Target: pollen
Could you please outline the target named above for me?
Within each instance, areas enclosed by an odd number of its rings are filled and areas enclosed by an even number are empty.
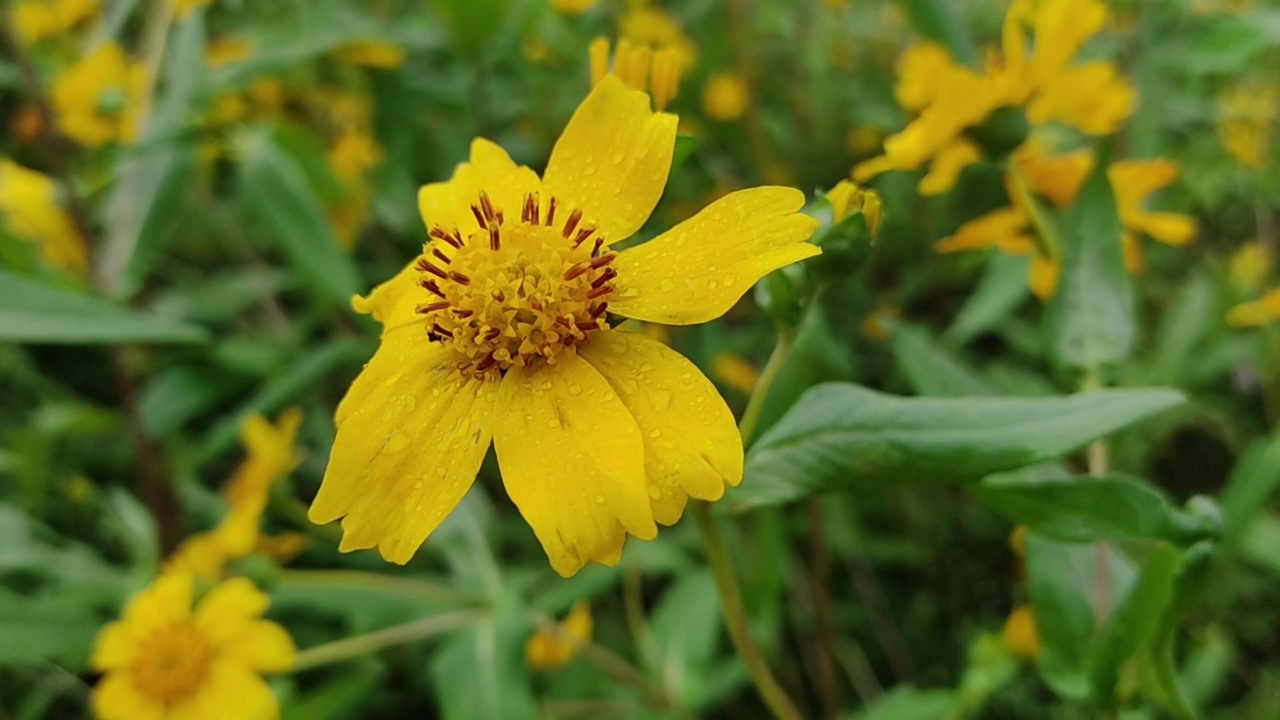
[[[589,342],[589,333],[608,328],[606,313],[617,273],[610,265],[617,256],[606,248],[604,238],[583,217],[581,210],[567,208],[553,196],[543,201],[536,192],[526,195],[520,208],[499,208],[483,190],[470,208],[480,228],[466,237],[457,228],[431,227],[431,239],[415,266],[421,287],[428,294],[416,309],[426,319],[428,340],[449,346],[464,356],[457,368],[465,375],[482,379],[490,373],[541,363],[552,363],[581,343]]]
[[[168,705],[187,699],[203,686],[209,673],[213,654],[205,636],[191,624],[186,622],[176,622],[158,630],[143,645],[138,655],[138,660],[131,670],[133,682],[137,690],[158,704]]]

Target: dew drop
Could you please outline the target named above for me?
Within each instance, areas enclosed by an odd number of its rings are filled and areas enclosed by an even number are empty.
[[[387,440],[384,446],[384,451],[390,453],[397,453],[402,451],[407,448],[409,444],[409,438],[401,432],[397,432]]]
[[[708,287],[711,289],[715,289],[719,286],[719,282],[713,279],[708,281]]]
[[[548,380],[543,380],[539,386],[543,390],[551,390],[553,386],[552,382]]]
[[[664,278],[660,283],[659,287],[660,291],[665,292],[670,292],[674,290],[676,286],[676,284],[674,280],[670,278]]]
[[[649,437],[655,439],[661,436],[661,430],[655,428],[649,433]]]
[[[656,410],[660,411],[664,411],[668,409],[670,405],[672,397],[669,391],[662,390],[654,393],[652,397],[653,404]]]
[[[570,395],[576,396],[582,394],[582,388],[578,383],[573,383],[568,387],[568,391]]]
[[[552,429],[556,429],[560,428],[560,423],[558,419],[554,416],[548,418],[546,424],[548,428]]]
[[[598,504],[604,504],[605,498],[602,493],[597,493],[594,498],[595,502]]]
[[[663,494],[660,488],[654,485],[649,485],[647,489],[648,494],[651,499],[656,500],[660,500]]]
[[[611,158],[612,164],[621,164],[625,158],[625,154],[619,150],[618,152],[614,153]]]

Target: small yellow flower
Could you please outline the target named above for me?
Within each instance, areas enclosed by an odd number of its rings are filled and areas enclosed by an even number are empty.
[[[1256,327],[1280,321],[1280,288],[1275,288],[1270,291],[1259,300],[1238,305],[1232,308],[1227,317],[1228,324],[1237,328]]]
[[[879,193],[863,188],[852,182],[843,180],[827,192],[826,197],[831,206],[833,215],[833,223],[840,223],[852,213],[859,212],[866,216],[867,229],[872,238],[877,236],[883,212],[883,204]]]
[[[226,563],[249,555],[258,544],[260,523],[267,506],[271,487],[291,472],[301,460],[301,455],[293,448],[303,414],[295,407],[281,412],[275,426],[259,415],[250,416],[241,427],[241,440],[248,452],[248,458],[239,466],[222,493],[230,510],[215,529],[191,536],[176,550],[167,563],[168,569],[185,571],[205,579],[217,579]]]
[[[1034,661],[1039,654],[1041,645],[1035,613],[1029,605],[1021,605],[1014,608],[1010,613],[1005,622],[1002,635],[1006,648],[1015,656],[1022,660],[1029,662]]]
[[[589,44],[589,60],[593,88],[599,84],[607,74],[611,73],[621,80],[626,86],[639,91],[648,91],[652,98],[656,109],[663,110],[676,97],[681,79],[682,69],[678,51],[672,48],[652,48],[646,45],[637,45],[624,38],[618,44],[616,54],[610,67],[610,43],[605,37],[598,37]]]
[[[1151,194],[1172,184],[1178,178],[1178,168],[1171,162],[1164,159],[1147,160],[1127,160],[1113,163],[1108,170],[1108,176],[1113,187],[1122,224],[1130,231],[1145,234],[1158,241],[1173,246],[1185,246],[1193,241],[1198,230],[1196,220],[1190,216],[1176,213],[1147,211],[1142,206]]]
[[[120,45],[108,42],[78,62],[56,78],[51,88],[51,97],[60,130],[69,138],[88,147],[98,147],[114,141],[131,142],[136,137],[138,113],[145,82],[145,69],[142,64],[129,61]]]
[[[170,0],[175,12],[175,18],[180,21],[189,18],[197,9],[210,6],[215,0]]]
[[[59,187],[50,177],[19,165],[7,158],[0,158],[0,217],[8,230],[20,239],[39,244],[44,261],[50,266],[82,273],[86,271],[88,264],[88,252],[85,240],[76,229],[69,216],[59,205]]]
[[[721,122],[736,120],[744,114],[750,102],[749,88],[741,75],[731,72],[713,74],[708,80],[703,92],[702,103],[704,111],[708,117]]]
[[[1276,260],[1274,251],[1268,246],[1256,241],[1242,245],[1232,256],[1230,262],[1230,277],[1235,286],[1247,292],[1252,292],[1261,288],[1274,270]]]
[[[1238,85],[1225,92],[1219,99],[1221,117],[1217,125],[1217,131],[1225,149],[1245,167],[1256,169],[1264,167],[1271,155],[1277,113],[1280,109],[1280,99],[1274,86],[1264,85]]]
[[[759,378],[759,370],[740,356],[732,353],[722,352],[713,357],[711,361],[711,375],[725,385],[745,395],[750,395],[757,385]]]
[[[393,43],[378,41],[361,41],[346,44],[333,52],[333,57],[341,62],[373,69],[384,70],[394,70],[404,65],[407,56],[406,51],[401,47]]]
[[[562,14],[571,15],[579,15],[584,13],[596,6],[600,0],[550,0],[552,7]]]
[[[807,241],[818,222],[799,213],[804,194],[791,188],[763,187],[728,194],[694,217],[645,243],[615,253],[610,246],[634,235],[647,220],[666,185],[676,138],[676,116],[651,112],[649,98],[610,74],[597,85],[576,111],[554,148],[543,177],[514,163],[500,147],[482,138],[472,142],[470,162],[459,166],[450,181],[425,185],[418,204],[431,238],[422,255],[353,306],[383,323],[382,345],[352,385],[336,412],[337,434],[324,480],[309,513],[315,523],[343,520],[342,552],[377,546],[386,559],[403,565],[467,492],[492,441],[506,489],[561,575],[570,577],[589,561],[617,564],[627,533],[648,540],[680,518],[689,497],[713,501],[742,479],[743,448],[730,411],[709,381],[685,358],[640,334],[612,329],[609,314],[677,326],[707,322],[727,312],[765,273],[821,253]]]
[[[956,65],[947,49],[935,43],[926,41],[916,43],[907,48],[899,59],[895,68],[898,78],[894,93],[899,105],[908,111],[919,112],[929,106],[937,96],[940,80],[944,71]]]
[[[253,56],[254,46],[252,41],[242,38],[229,37],[211,40],[208,44],[206,50],[206,64],[211,68],[219,68],[246,60]]]
[[[1071,125],[1087,135],[1104,136],[1115,133],[1136,108],[1136,93],[1113,65],[1107,62],[1094,62],[1064,71],[1045,81],[1027,108],[1027,118],[1034,126],[1056,121]]]
[[[237,718],[267,720],[278,716],[277,700],[260,674],[286,671],[293,663],[297,649],[284,627],[262,618],[270,599],[244,578],[230,579],[212,588],[193,609],[194,581],[189,573],[166,573],[128,602],[121,620],[105,625],[98,637],[90,663],[104,675],[92,693],[93,712],[101,720],[178,720],[182,718]]]
[[[581,601],[575,604],[566,618],[551,628],[538,628],[526,643],[525,650],[526,663],[531,669],[543,671],[560,669],[568,664],[580,651],[583,645],[591,640],[593,632],[593,619],[589,606]]]
[[[11,17],[18,35],[26,45],[62,34],[84,21],[96,16],[99,10],[99,0],[24,0],[13,5]]]
[[[680,73],[687,73],[694,67],[697,57],[697,48],[693,41],[685,34],[678,21],[662,9],[644,4],[638,4],[629,9],[618,21],[618,30],[619,36],[638,46],[649,47],[655,50],[672,50]]]
[[[340,133],[329,149],[327,156],[329,167],[345,191],[343,197],[328,208],[329,216],[342,247],[349,249],[354,246],[360,230],[363,226],[368,215],[370,192],[365,180],[366,174],[381,162],[383,155],[382,147],[368,134],[361,130],[347,129]]]

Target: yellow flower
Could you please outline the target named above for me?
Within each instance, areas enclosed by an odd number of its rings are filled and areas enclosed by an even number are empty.
[[[206,579],[217,579],[226,563],[249,555],[258,544],[260,523],[267,506],[271,487],[294,469],[301,460],[301,455],[293,448],[303,415],[298,408],[289,408],[281,413],[275,426],[259,415],[251,415],[240,428],[241,440],[248,452],[248,458],[239,466],[222,493],[230,510],[215,529],[189,537],[174,553],[167,563],[168,569],[185,571]]]
[[[1015,656],[1025,661],[1034,661],[1040,651],[1040,640],[1035,613],[1031,607],[1026,605],[1021,605],[1014,608],[1007,618],[1003,628],[1003,638],[1006,648]]]
[[[403,48],[392,43],[377,41],[360,41],[346,44],[334,51],[333,57],[341,62],[379,70],[393,70],[403,66],[406,59],[406,53]]]
[[[593,88],[599,84],[607,74],[611,73],[632,89],[649,92],[658,110],[663,110],[677,94],[682,72],[681,62],[678,51],[672,47],[654,49],[646,45],[637,45],[624,38],[618,43],[616,55],[610,68],[610,43],[605,37],[598,37],[589,44],[589,61]]]
[[[880,195],[873,190],[867,190],[845,179],[828,191],[826,197],[831,206],[833,215],[833,223],[841,223],[850,213],[859,212],[865,216],[869,234],[872,238],[877,237],[883,211],[883,204]]]
[[[19,165],[7,158],[0,158],[0,215],[9,231],[20,239],[39,244],[43,260],[50,266],[82,273],[87,269],[88,259],[87,245],[67,214],[59,205],[59,187],[50,177]]]
[[[1122,224],[1131,232],[1143,233],[1162,243],[1174,246],[1185,246],[1194,240],[1197,230],[1197,224],[1194,218],[1183,214],[1146,211],[1142,206],[1149,195],[1172,184],[1178,177],[1177,167],[1170,161],[1162,159],[1147,160],[1127,160],[1113,163],[1108,170],[1108,176],[1112,184]]]
[[[1089,136],[1105,136],[1114,133],[1133,112],[1136,106],[1136,93],[1126,80],[1120,76],[1115,66],[1107,62],[1093,62],[1067,70],[1045,81],[1026,109],[1028,120],[1034,125],[1057,121],[1073,126]]]
[[[533,670],[553,670],[563,668],[578,654],[584,644],[591,640],[593,632],[593,619],[589,606],[584,602],[580,601],[573,606],[565,620],[549,628],[538,628],[526,643],[525,650],[526,664]]]
[[[1275,130],[1276,114],[1280,103],[1275,86],[1238,85],[1225,92],[1219,99],[1221,117],[1217,125],[1217,131],[1225,149],[1243,165],[1255,169],[1264,167],[1271,154],[1272,140]]]
[[[214,0],[170,0],[174,10],[176,19],[181,20],[185,20],[198,9],[212,4]]]
[[[551,0],[551,4],[558,12],[568,15],[579,15],[586,12],[598,4],[599,0]]]
[[[745,395],[750,395],[758,383],[759,377],[759,370],[753,365],[738,355],[722,351],[711,359],[711,375],[727,386]]]
[[[11,12],[15,30],[24,43],[29,44],[62,34],[82,22],[97,15],[99,8],[99,0],[25,0],[15,4]]]
[[[1239,288],[1246,291],[1255,291],[1262,287],[1275,268],[1275,262],[1274,251],[1268,246],[1256,241],[1242,245],[1232,256],[1230,263],[1230,276],[1233,283]]]
[[[680,73],[686,73],[695,66],[697,55],[696,45],[684,32],[677,20],[661,9],[642,4],[632,7],[618,21],[618,31],[620,36],[634,44],[659,50],[672,50]]]
[[[806,241],[818,222],[799,213],[804,194],[791,188],[763,187],[728,194],[694,217],[643,244],[615,253],[610,246],[635,234],[649,217],[667,182],[676,136],[676,116],[650,111],[649,98],[611,75],[604,78],[578,108],[554,148],[543,177],[514,163],[500,147],[482,138],[472,142],[470,161],[459,166],[450,181],[425,185],[419,193],[419,208],[432,238],[415,261],[353,305],[383,323],[381,346],[352,385],[336,412],[337,435],[323,482],[309,513],[313,522],[326,523],[344,517],[341,551],[378,547],[384,558],[403,565],[467,492],[492,441],[506,489],[561,575],[570,577],[589,561],[617,564],[627,533],[647,540],[680,518],[689,497],[713,501],[742,479],[742,444],[730,412],[711,384],[690,361],[640,334],[611,329],[608,314],[671,325],[705,323],[725,313],[761,276],[821,252]]]
[[[212,68],[219,68],[246,60],[252,56],[254,48],[252,41],[242,38],[229,37],[210,40],[207,46],[205,55],[207,65]]]
[[[915,112],[921,111],[932,103],[937,94],[940,80],[944,71],[955,66],[950,53],[942,46],[928,41],[912,44],[900,57],[895,68],[898,78],[894,96],[903,109]]]
[[[60,130],[69,138],[87,147],[98,147],[113,141],[130,142],[135,139],[138,113],[145,82],[145,69],[141,63],[130,62],[119,45],[108,42],[72,66],[55,80],[50,91]]]
[[[721,122],[736,120],[744,114],[750,102],[749,90],[745,81],[739,74],[731,72],[713,74],[708,80],[703,92],[702,103],[704,111],[708,117]]]
[[[1280,321],[1280,288],[1275,288],[1270,291],[1259,300],[1238,305],[1232,308],[1227,317],[1227,323],[1234,327],[1256,327],[1275,322]]]
[[[330,148],[327,155],[328,163],[335,177],[343,187],[344,196],[328,208],[329,216],[339,240],[344,248],[352,248],[368,214],[370,192],[365,181],[365,174],[383,160],[383,150],[373,138],[362,130],[347,129],[341,132]]]
[[[210,590],[193,610],[193,577],[185,573],[167,573],[128,602],[121,620],[107,624],[99,633],[90,663],[104,675],[92,693],[93,712],[101,720],[168,720],[233,717],[248,720],[267,720],[278,716],[277,700],[260,674],[286,671],[293,663],[297,649],[284,627],[262,618],[270,599],[244,578],[229,579]]]

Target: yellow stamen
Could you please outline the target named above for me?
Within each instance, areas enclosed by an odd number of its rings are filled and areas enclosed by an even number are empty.
[[[158,630],[145,641],[132,670],[133,683],[139,692],[161,705],[174,704],[189,697],[204,685],[210,669],[212,651],[204,635],[188,622],[176,622]]]

